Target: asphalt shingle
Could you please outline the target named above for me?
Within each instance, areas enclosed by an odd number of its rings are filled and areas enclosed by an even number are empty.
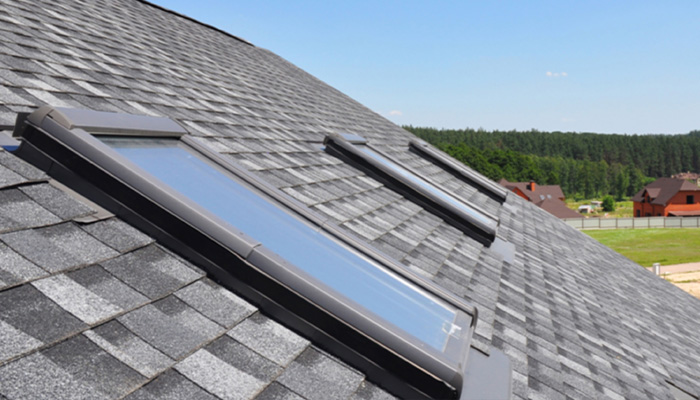
[[[264,389],[266,385],[278,372],[278,367],[225,336],[203,349],[199,350],[175,366],[176,370],[211,393],[222,399],[244,399],[251,398]]]
[[[310,344],[307,340],[300,337],[279,324],[273,321],[259,313],[257,313],[239,324],[227,333],[231,337],[235,339],[270,360],[282,366],[286,366],[300,354]]]
[[[174,370],[170,369],[151,382],[141,388],[137,391],[126,397],[126,400],[157,400],[161,399],[180,400],[214,400],[218,398],[209,393]]]
[[[304,400],[302,397],[276,382],[274,382],[266,387],[264,391],[254,398],[257,400]]]
[[[353,394],[362,382],[362,376],[354,370],[340,364],[333,359],[313,348],[308,348],[291,364],[277,380],[283,385],[307,399],[316,400],[335,398],[346,398]]]
[[[190,268],[179,260],[155,245],[145,247],[105,262],[101,263],[102,267],[118,278],[150,299],[156,299],[169,294],[201,277],[202,273]]]
[[[111,218],[106,220],[100,221],[82,226],[83,229],[105,244],[122,253],[127,252],[154,242],[154,240],[127,224],[115,218]]]
[[[117,252],[107,247],[81,230],[71,222],[57,225],[7,233],[0,235],[0,239],[20,254],[45,270],[52,273],[58,272],[84,265],[91,264],[117,256]]]
[[[8,359],[40,346],[58,341],[75,334],[86,328],[85,324],[57,305],[30,284],[21,286],[0,292],[0,319],[3,323],[4,334],[13,333],[17,334],[17,338],[13,340],[8,339],[0,342],[0,354],[4,354],[4,360]]]
[[[48,184],[39,184],[20,187],[20,190],[35,201],[40,204],[49,211],[63,220],[69,220],[74,218],[91,214],[96,211],[72,198],[62,191]]]
[[[51,213],[28,197],[18,189],[0,191],[0,232],[12,231],[21,228],[35,227],[58,223],[62,221],[55,215]]]
[[[115,315],[121,311],[121,309],[100,297],[66,276],[61,274],[38,280],[31,284],[60,306],[86,323],[91,325]]]
[[[45,173],[23,160],[18,158],[3,150],[0,150],[0,165],[4,166],[0,170],[0,182],[3,182],[7,173],[14,182],[15,176],[22,176],[21,182],[40,181],[45,180],[48,178]],[[7,183],[0,184],[0,186],[7,185]],[[14,120],[10,122],[14,125]]]
[[[118,318],[117,320],[142,339],[171,358],[178,360],[225,332],[224,328],[203,316],[180,300],[172,295],[156,302],[130,312]]]
[[[172,366],[174,361],[147,343],[130,331],[120,323],[114,320],[106,323],[84,333],[86,337],[117,359],[148,378],[151,378]]]
[[[142,384],[146,379],[135,371],[123,364],[82,335],[79,335],[43,351],[42,355],[71,375],[72,379],[84,386],[92,388],[103,397],[112,398],[123,396]],[[110,379],[104,379],[107,375]],[[60,384],[60,381],[53,384]]]
[[[46,272],[18,254],[6,245],[0,243],[0,290],[12,286],[45,276]]]
[[[229,291],[207,279],[203,279],[181,289],[174,293],[177,297],[210,319],[225,327],[229,328],[256,311],[256,308]]]

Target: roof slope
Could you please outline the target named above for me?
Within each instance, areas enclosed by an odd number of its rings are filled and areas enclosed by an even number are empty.
[[[556,199],[551,199],[547,198],[547,199],[534,203],[551,214],[559,218],[582,218],[583,216],[577,212],[569,208],[563,201]]]
[[[694,394],[700,393],[699,301],[513,194],[502,205],[406,149],[411,135],[272,53],[195,22],[135,0],[0,0],[0,124],[13,125],[17,112],[30,111],[44,104],[175,118],[202,143],[236,161],[345,229],[480,308],[474,344],[485,351],[492,345],[505,351],[514,365],[514,398],[671,398],[666,379]],[[66,208],[51,209],[54,195],[26,202],[22,188],[37,174],[8,153],[0,153],[5,167],[2,211],[5,234],[0,235],[0,256],[16,264],[0,296],[0,357],[0,398],[87,397],[94,392],[115,399],[132,392],[133,398],[227,397],[234,382],[241,394],[254,395],[261,386],[263,398],[379,398],[386,395],[356,372],[264,317],[206,278],[199,271],[115,219],[84,226],[71,222]],[[370,144],[437,185],[500,217],[499,236],[517,246],[512,264],[432,214],[320,149],[328,132],[346,132],[365,136]],[[41,319],[25,318],[27,309],[40,311]],[[40,319],[54,321],[46,333]],[[222,306],[210,301],[213,297],[226,299]]]
[[[632,201],[637,202],[641,202],[644,198],[644,194],[648,193],[651,199],[651,204],[666,205],[679,191],[700,191],[700,187],[693,183],[683,179],[662,177],[649,184],[632,197]]]

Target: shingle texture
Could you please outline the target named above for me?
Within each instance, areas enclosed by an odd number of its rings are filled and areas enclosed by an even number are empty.
[[[18,112],[32,111],[43,104],[136,114],[166,116],[176,120],[203,144],[244,167],[350,233],[478,307],[479,318],[472,345],[487,352],[491,346],[503,350],[512,361],[515,399],[611,398],[649,399],[672,398],[666,380],[691,393],[700,395],[700,302],[511,193],[502,205],[407,150],[411,135],[272,53],[175,14],[136,0],[0,0],[0,125],[13,125]],[[209,279],[198,269],[117,218],[85,225],[73,220],[93,211],[47,183],[47,175],[7,152],[0,150],[0,399],[108,398],[151,399],[162,398],[383,399],[391,396],[341,360],[330,356]],[[330,132],[348,132],[366,137],[371,145],[433,183],[500,218],[499,237],[515,245],[515,259],[512,263],[360,171],[321,151],[323,137]]]

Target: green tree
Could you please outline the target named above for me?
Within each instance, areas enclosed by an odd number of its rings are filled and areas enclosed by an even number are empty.
[[[603,210],[607,212],[610,212],[615,211],[615,202],[614,198],[610,195],[608,195],[603,198],[602,202]]]

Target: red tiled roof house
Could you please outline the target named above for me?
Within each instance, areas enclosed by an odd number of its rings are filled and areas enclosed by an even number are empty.
[[[682,179],[668,178],[660,178],[645,187],[632,198],[634,205],[634,217],[659,216],[700,216],[700,187],[693,183]]]

